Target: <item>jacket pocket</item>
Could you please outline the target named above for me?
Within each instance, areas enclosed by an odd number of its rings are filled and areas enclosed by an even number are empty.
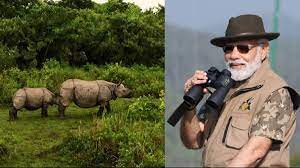
[[[227,128],[224,133],[224,137],[223,139],[226,146],[232,148],[236,149],[240,149],[248,142],[249,138],[248,130],[249,128],[250,121],[249,117],[245,116],[232,116],[228,121]]]

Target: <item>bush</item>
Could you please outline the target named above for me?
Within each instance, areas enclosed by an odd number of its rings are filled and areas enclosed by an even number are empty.
[[[133,90],[134,97],[138,97],[144,95],[150,96],[159,97],[159,92],[164,89],[164,73],[162,68],[158,67],[148,67],[141,65],[135,65],[130,68],[127,68],[118,64],[111,64],[113,65],[104,66],[104,70],[103,74],[98,76],[97,78],[115,82],[117,83],[121,81],[127,85],[125,86],[127,86]]]
[[[92,133],[76,133],[70,134],[69,138],[65,140],[65,141],[61,147],[62,153],[59,154],[63,155],[68,154],[74,156],[74,162],[82,167],[111,167],[115,166],[120,167],[162,167],[164,164],[164,148],[163,125],[162,123],[158,123],[154,124],[147,121],[145,122],[138,122],[117,131],[118,132],[111,131],[111,129],[107,127],[97,130],[97,135],[92,135]]]
[[[0,63],[1,61],[0,67],[0,71],[1,71],[8,68],[13,67],[16,65],[16,59],[19,55],[19,54],[15,48],[13,48],[11,49],[4,45],[0,45]]]
[[[130,105],[129,104],[128,113],[128,117],[126,117],[130,120],[145,120],[158,122],[159,121],[164,117],[164,101],[161,99],[154,99],[150,97],[140,97],[134,102]]]
[[[80,127],[75,131],[70,133],[63,143],[57,148],[60,155],[71,155],[74,159],[72,162],[83,167],[154,167],[164,167],[164,127],[163,106],[163,99],[156,101],[152,101],[155,99],[145,98],[140,98],[130,104],[127,113],[123,111],[122,113],[105,117],[100,120],[94,120],[93,128],[85,130]],[[145,111],[134,110],[131,109],[139,105],[143,106]],[[158,114],[157,116],[151,115],[145,115],[139,112],[146,112],[146,114]],[[127,117],[132,114],[135,117]],[[154,118],[156,122],[152,122]],[[141,117],[138,117],[140,113]],[[150,103],[151,101],[155,103]]]

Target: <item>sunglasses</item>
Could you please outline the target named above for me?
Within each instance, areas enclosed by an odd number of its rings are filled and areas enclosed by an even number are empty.
[[[252,45],[248,44],[248,45],[239,44],[237,45],[225,45],[223,48],[224,53],[230,53],[235,49],[233,48],[237,47],[237,49],[240,53],[244,54],[248,53],[251,49],[259,45]]]

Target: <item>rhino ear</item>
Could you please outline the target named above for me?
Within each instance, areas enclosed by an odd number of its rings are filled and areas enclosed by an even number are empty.
[[[117,87],[118,87],[125,81],[123,80],[120,82],[118,82]]]

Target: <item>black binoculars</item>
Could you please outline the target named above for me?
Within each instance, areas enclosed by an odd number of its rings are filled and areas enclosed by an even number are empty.
[[[197,84],[192,87],[183,97],[184,101],[175,111],[167,121],[170,125],[175,126],[180,119],[184,114],[185,112],[195,108],[202,99],[204,95],[203,90],[203,89],[207,87],[211,87],[216,89],[206,101],[206,105],[207,105],[215,109],[217,109],[222,106],[224,100],[226,95],[230,89],[234,84],[235,81],[231,78],[231,72],[226,69],[225,69],[220,72],[217,68],[213,67],[212,67],[207,71],[206,71],[208,79],[206,83],[202,84]]]

